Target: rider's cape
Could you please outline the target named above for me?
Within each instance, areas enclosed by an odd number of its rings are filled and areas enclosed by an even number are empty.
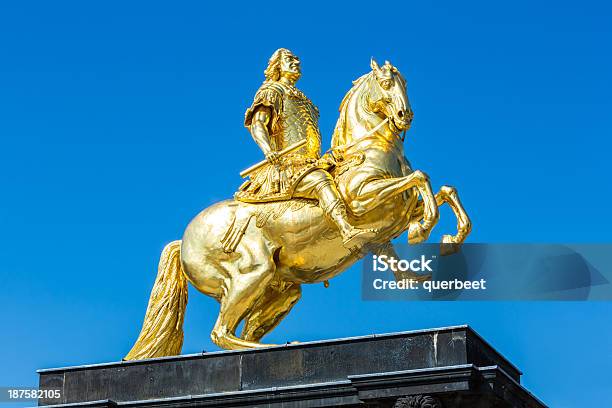
[[[295,188],[304,176],[315,169],[330,167],[325,161],[320,161],[321,143],[321,138],[318,126],[319,112],[313,103],[300,91],[296,88],[279,82],[265,82],[256,93],[253,103],[247,110],[245,114],[245,126],[250,127],[255,110],[262,105],[270,108],[272,116],[268,129],[271,148],[275,151],[279,151],[302,140],[307,139],[306,145],[295,153],[281,157],[279,166],[267,164],[250,175],[250,179],[243,183],[235,195],[235,199],[245,202],[265,202],[287,200],[292,198]]]

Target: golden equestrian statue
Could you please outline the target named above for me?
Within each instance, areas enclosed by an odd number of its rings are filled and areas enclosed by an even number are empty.
[[[442,243],[444,251],[454,250],[465,240],[471,229],[471,223],[454,188],[445,185],[434,196],[426,173],[411,168],[405,156],[402,135],[410,126],[413,115],[407,98],[406,81],[395,66],[388,62],[380,66],[372,58],[370,72],[357,79],[340,104],[340,115],[333,134],[331,149],[322,157],[317,107],[294,85],[301,75],[299,58],[287,49],[279,49],[270,58],[263,83],[245,114],[245,124],[267,159],[241,173],[250,176],[231,200],[222,201],[202,211],[188,225],[181,241],[173,241],[164,248],[140,335],[125,359],[132,360],[180,354],[183,341],[183,325],[189,282],[201,292],[220,301],[220,312],[211,334],[212,341],[223,349],[238,349],[270,346],[259,341],[290,312],[301,296],[301,284],[325,282],[344,271],[370,251],[397,257],[390,242],[407,230],[411,244],[424,242],[439,219],[438,206],[447,203],[457,217],[457,234],[443,236]],[[240,333],[235,332],[242,321],[244,325]],[[409,275],[417,280],[429,277]]]

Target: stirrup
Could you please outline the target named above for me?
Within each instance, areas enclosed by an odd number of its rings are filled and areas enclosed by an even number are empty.
[[[371,241],[375,237],[377,233],[377,229],[364,229],[354,228],[349,235],[343,239],[343,246],[348,249],[352,249],[356,247],[360,247],[365,244]]]

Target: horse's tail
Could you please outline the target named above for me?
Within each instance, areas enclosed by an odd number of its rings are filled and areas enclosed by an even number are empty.
[[[180,354],[183,342],[183,329],[184,315],[188,298],[188,290],[187,281],[181,265],[181,240],[170,242],[163,250],[160,259],[157,277],[152,290],[143,325],[138,339],[124,360],[135,360],[158,357],[176,355]]]

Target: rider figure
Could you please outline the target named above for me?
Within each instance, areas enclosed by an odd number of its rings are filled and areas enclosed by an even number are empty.
[[[356,228],[350,224],[345,207],[332,177],[327,170],[331,166],[328,162],[320,159],[321,149],[321,137],[318,125],[319,112],[315,105],[294,85],[301,75],[300,60],[291,51],[281,48],[274,52],[265,71],[266,79],[257,92],[251,107],[245,112],[245,125],[266,157],[268,164],[250,175],[250,179],[243,184],[235,195],[236,200],[252,203],[282,201],[294,198],[316,199],[324,213],[332,220],[339,229],[345,247],[350,248],[357,247],[371,240],[375,235],[375,230]],[[306,139],[306,145],[292,154],[279,156],[278,151]]]

